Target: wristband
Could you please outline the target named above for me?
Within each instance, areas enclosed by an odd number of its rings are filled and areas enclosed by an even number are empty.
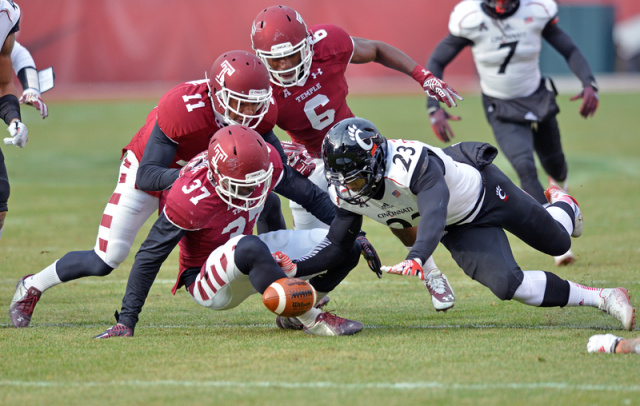
[[[19,100],[16,96],[12,94],[8,94],[0,97],[0,118],[4,120],[8,126],[12,120],[17,119],[21,121],[20,108]]]

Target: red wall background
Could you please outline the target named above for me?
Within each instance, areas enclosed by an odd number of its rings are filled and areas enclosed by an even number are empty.
[[[262,8],[279,3],[272,1],[256,0],[17,0],[22,10],[21,30],[16,38],[30,50],[39,68],[53,65],[56,72],[56,89],[104,82],[108,85],[142,83],[178,82],[201,78],[218,55],[228,50],[239,49],[251,50],[250,36],[251,22]],[[385,0],[288,0],[280,3],[288,5],[299,11],[308,25],[329,22],[343,27],[350,35],[382,40],[403,50],[421,64],[425,64],[430,53],[440,39],[446,35],[449,13],[457,1],[414,0],[395,1]],[[350,79],[363,88],[376,85],[382,77],[410,84],[410,79],[375,64],[349,67]],[[616,8],[616,19],[621,20],[640,13],[640,2],[628,0],[589,1],[586,4],[613,4]],[[447,70],[447,76],[475,77],[470,51],[466,50]],[[559,4],[585,4],[585,0],[561,0]]]

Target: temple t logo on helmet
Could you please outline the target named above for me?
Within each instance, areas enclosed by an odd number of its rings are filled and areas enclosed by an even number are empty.
[[[233,67],[229,62],[228,60],[224,60],[221,64],[221,67],[219,72],[215,78],[218,83],[220,86],[224,86],[225,80],[224,78],[226,75],[231,76],[235,73],[236,70]]]

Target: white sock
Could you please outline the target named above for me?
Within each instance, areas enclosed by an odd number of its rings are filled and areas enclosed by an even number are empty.
[[[547,280],[545,272],[541,271],[523,271],[524,277],[522,282],[514,294],[513,299],[525,304],[533,306],[540,306],[543,301],[546,288]]]
[[[600,294],[603,289],[597,288],[588,287],[569,281],[570,288],[570,292],[568,301],[567,306],[586,306],[597,307],[600,303]]]
[[[1,238],[4,226],[1,228],[0,229],[0,238]]]
[[[56,269],[56,265],[57,261],[56,261],[38,273],[29,278],[25,279],[25,287],[27,288],[34,287],[41,292],[43,292],[48,289],[61,283],[62,283],[57,274]]]
[[[573,232],[573,220],[566,211],[558,207],[549,205],[546,209],[552,216],[552,217],[564,227],[570,236]]]
[[[305,313],[297,317],[299,321],[303,323],[306,327],[312,327],[315,323],[317,316],[322,313],[321,310],[318,309],[314,307],[312,309]]]

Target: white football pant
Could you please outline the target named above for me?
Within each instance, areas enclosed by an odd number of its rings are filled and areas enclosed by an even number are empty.
[[[325,224],[303,208],[302,206],[290,200],[289,205],[292,212],[293,221],[295,230],[328,229],[329,225]],[[324,173],[324,161],[318,158],[313,160],[316,166],[314,172],[307,178],[313,183],[320,187],[323,191],[327,192],[328,186]]]
[[[236,267],[234,259],[234,252],[239,240],[245,236],[241,235],[232,238],[226,243],[212,252],[200,272],[190,292],[196,303],[213,310],[226,310],[236,307],[251,295],[257,293],[251,283],[248,275],[244,274]],[[316,247],[323,241],[327,233],[327,229],[303,230],[295,230],[287,229],[257,235],[268,247],[270,252],[282,251],[292,259],[299,259],[313,252]],[[307,280],[314,275],[301,278]]]
[[[139,163],[135,155],[129,151],[123,159],[119,171],[118,183],[104,210],[99,229],[94,251],[107,265],[115,269],[127,258],[136,236],[140,229],[153,212],[158,210],[159,199],[135,188],[136,176]]]

